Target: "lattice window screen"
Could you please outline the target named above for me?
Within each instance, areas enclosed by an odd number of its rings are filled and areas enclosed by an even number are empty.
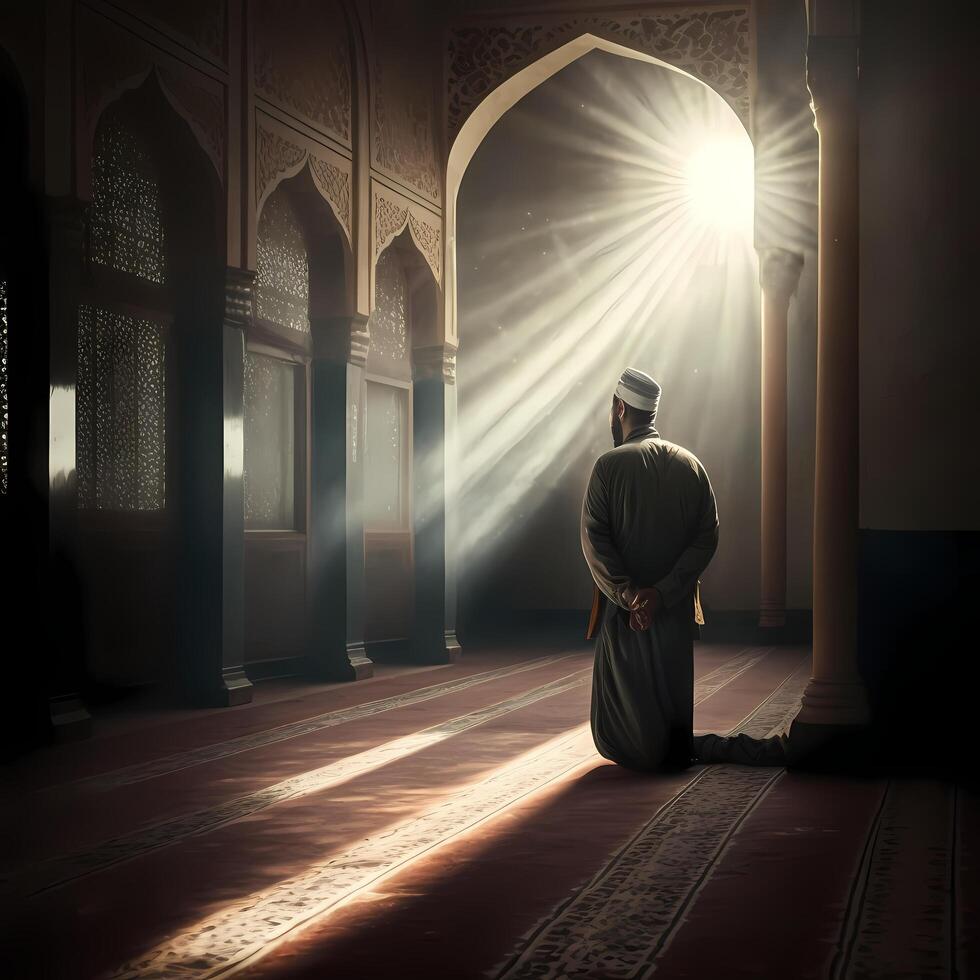
[[[8,492],[9,480],[8,461],[9,442],[8,359],[7,282],[0,278],[0,495]]]
[[[158,181],[151,157],[123,124],[110,113],[102,121],[97,134],[93,164],[93,195],[90,248],[92,261],[161,285],[166,281],[166,247]]]
[[[391,362],[407,362],[409,358],[408,293],[407,282],[398,257],[392,249],[388,248],[383,251],[378,259],[375,272],[375,307],[370,316],[369,327],[371,349],[376,358]]]
[[[367,385],[366,414],[365,500],[365,526],[370,530],[405,529],[408,521],[408,389],[370,381]]]
[[[309,263],[305,239],[299,218],[287,194],[278,191],[273,193],[265,203],[259,221],[257,233],[257,273],[255,287],[256,312],[262,318],[298,331],[309,333]]]
[[[124,313],[82,305],[79,311],[78,348],[77,427],[76,444],[80,507],[116,511],[161,511],[165,506],[166,415],[165,396],[165,340],[161,324]]]
[[[295,525],[295,394],[296,368],[282,360],[252,353],[246,352],[244,395],[245,416],[244,427],[244,478],[246,527],[250,529],[292,529]]]

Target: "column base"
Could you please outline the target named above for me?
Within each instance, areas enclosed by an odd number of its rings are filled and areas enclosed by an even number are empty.
[[[49,698],[49,716],[55,740],[60,742],[80,740],[91,736],[92,728],[92,719],[80,697],[76,693]]]
[[[870,711],[864,686],[859,680],[845,681],[824,681],[811,677],[802,699],[802,707],[797,718],[798,723],[817,726],[856,727],[869,725]]]
[[[363,643],[347,645],[347,658],[349,666],[348,680],[362,680],[372,677],[374,673],[374,663],[367,654]]]
[[[247,676],[243,666],[223,668],[220,681],[218,687],[206,697],[206,702],[209,706],[220,707],[230,707],[250,703],[253,696],[253,685]]]
[[[412,663],[421,664],[435,664],[439,665],[456,663],[462,655],[462,648],[454,631],[446,631],[440,643],[432,645],[412,644],[410,658]]]
[[[813,771],[856,773],[869,771],[874,766],[874,745],[871,728],[863,725],[824,725],[801,722],[798,717],[792,724],[785,742],[786,763],[789,768]]]
[[[311,676],[322,681],[341,682],[364,680],[374,675],[374,662],[367,654],[365,646],[362,642],[347,644],[345,655],[332,661],[322,656],[311,656],[308,662],[308,671]]]
[[[784,605],[770,605],[763,601],[760,610],[758,626],[764,629],[782,628],[786,626],[786,611]]]

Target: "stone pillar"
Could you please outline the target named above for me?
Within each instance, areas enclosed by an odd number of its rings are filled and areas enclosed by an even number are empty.
[[[91,719],[79,692],[85,669],[84,607],[77,549],[78,493],[75,450],[79,287],[83,261],[84,207],[76,198],[49,198],[47,202],[48,230],[49,319],[48,466],[48,557],[46,602],[58,614],[45,617],[48,645],[46,672],[49,718],[57,740],[85,737],[91,733]]]
[[[314,357],[312,368],[312,447],[310,555],[308,578],[309,632],[309,658],[311,670],[319,677],[355,680],[372,676],[373,666],[364,647],[363,380],[369,341],[366,316],[359,315],[313,319]]]
[[[780,248],[767,248],[760,254],[763,297],[762,324],[762,440],[761,509],[761,596],[759,626],[765,628],[782,628],[786,621],[786,535],[787,493],[787,331],[789,303],[797,287],[803,263],[802,256]]]
[[[205,313],[205,323],[189,321],[177,323],[178,466],[177,497],[179,544],[177,574],[178,644],[186,682],[196,703],[227,707],[252,701],[252,687],[244,668],[243,610],[244,606],[244,330],[251,313],[253,272],[230,267],[225,272],[221,309]]]
[[[843,36],[835,22],[832,35],[810,35],[808,49],[808,78],[819,141],[819,225],[816,461],[815,465],[812,675],[794,729],[799,735],[805,727],[866,725],[869,717],[866,695],[857,667],[857,574],[859,430],[858,324],[858,48],[856,36]]]
[[[455,348],[440,344],[415,348],[413,353],[414,371],[413,398],[413,438],[414,444],[413,477],[415,613],[411,645],[413,661],[425,663],[450,663],[460,658],[461,650],[456,634],[455,532],[452,523],[454,512],[457,401],[455,382]]]

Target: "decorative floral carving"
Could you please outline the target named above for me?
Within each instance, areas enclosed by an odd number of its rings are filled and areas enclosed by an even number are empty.
[[[434,119],[429,102],[411,99],[408,92],[401,90],[396,94],[387,90],[383,69],[378,63],[375,70],[375,83],[376,87],[374,125],[375,159],[379,166],[428,198],[436,202],[441,201],[441,188],[433,143]]]
[[[308,163],[314,184],[335,213],[349,240],[351,236],[351,177],[349,171],[327,159],[325,150],[323,155],[273,129],[259,123],[256,128],[256,179],[255,196],[257,208],[261,209],[262,203],[282,177],[298,173],[304,162]]]
[[[747,9],[711,11],[699,10],[616,17],[601,15],[587,16],[557,23],[539,23],[461,26],[451,31],[449,47],[448,120],[450,135],[454,137],[475,107],[497,86],[537,59],[586,32],[654,56],[703,80],[725,98],[744,122],[748,122],[749,15]]]
[[[225,23],[226,5],[225,0],[156,0],[128,0],[127,7],[131,13],[161,26],[165,33],[190,42],[201,51],[209,55],[219,64],[225,65]]]
[[[409,215],[409,227],[413,238],[425,257],[432,270],[437,282],[441,282],[441,260],[442,256],[441,241],[441,229],[439,225],[421,218],[417,212],[410,210]]]
[[[274,131],[259,124],[256,128],[256,186],[255,191],[257,208],[261,207],[267,192],[278,178],[291,172],[298,172],[307,155],[307,150]]]
[[[254,81],[256,89],[261,95],[282,108],[314,124],[346,145],[350,147],[352,72],[343,13],[338,3],[319,0],[280,0],[276,3],[253,3],[254,29]]]
[[[350,173],[319,157],[311,154],[309,158],[309,165],[314,182],[324,197],[332,207],[349,238],[351,223],[351,200]]]
[[[220,179],[224,181],[225,135],[224,107],[220,87],[208,88],[204,77],[184,68],[158,49],[123,34],[107,21],[85,11],[79,31],[82,59],[83,118],[87,133],[91,138],[103,110],[124,91],[137,88],[154,69],[163,90],[174,107],[186,120],[212,161]]]
[[[436,146],[437,124],[434,66],[441,63],[441,51],[434,39],[442,34],[431,29],[432,5],[422,0],[371,0],[372,36],[371,76],[372,86],[372,163],[380,170],[434,203],[441,202],[441,166]]]
[[[390,242],[395,237],[403,230],[408,220],[409,209],[407,204],[399,203],[385,196],[376,195],[375,202],[375,259]]]
[[[376,258],[390,242],[408,226],[412,237],[433,273],[437,282],[441,283],[442,257],[442,247],[441,228],[436,217],[419,207],[376,190],[375,195],[375,228],[374,253]]]
[[[225,116],[223,98],[218,94],[192,82],[187,74],[158,64],[157,73],[165,92],[176,102],[176,108],[180,109],[214,164],[219,177],[223,179],[224,167]]]

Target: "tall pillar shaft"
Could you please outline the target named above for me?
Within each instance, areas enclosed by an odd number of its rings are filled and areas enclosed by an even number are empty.
[[[455,381],[455,350],[440,344],[414,350],[415,377],[413,386],[414,492],[415,617],[412,638],[412,658],[418,662],[443,663],[456,661],[461,653],[455,622],[456,596],[454,550],[455,538],[451,524],[453,511],[455,435],[457,405]]]
[[[813,609],[814,621],[812,677],[797,721],[804,724],[848,726],[866,724],[868,717],[867,699],[857,670],[857,568],[859,433],[858,323],[858,70],[856,37],[810,36],[808,50],[808,77],[820,145],[818,299],[817,401],[814,519]]]
[[[762,337],[762,439],[761,510],[761,592],[759,626],[767,628],[783,628],[786,619],[787,475],[787,352],[789,303],[798,283],[803,261],[798,254],[779,248],[768,248],[761,255],[761,280],[763,292]]]
[[[364,640],[363,412],[362,393],[368,342],[366,316],[315,319],[313,326],[315,348],[312,375],[312,492],[309,579],[309,662],[316,675],[337,679],[360,679],[372,676],[374,666],[365,651]]]
[[[91,720],[79,692],[85,669],[84,632],[81,627],[84,612],[78,569],[78,491],[75,455],[79,285],[82,266],[84,222],[81,202],[73,198],[48,198],[49,339],[50,384],[48,402],[48,601],[60,614],[48,618],[47,692],[50,719],[56,739],[69,739],[87,736],[91,730]]]
[[[222,300],[215,324],[210,308],[202,312],[215,326],[203,329],[195,318],[179,325],[177,369],[179,434],[178,497],[179,524],[178,607],[178,640],[186,684],[198,703],[225,706],[246,703],[252,699],[252,686],[245,673],[243,624],[244,608],[244,328],[250,314],[253,273],[229,267],[226,271]]]

